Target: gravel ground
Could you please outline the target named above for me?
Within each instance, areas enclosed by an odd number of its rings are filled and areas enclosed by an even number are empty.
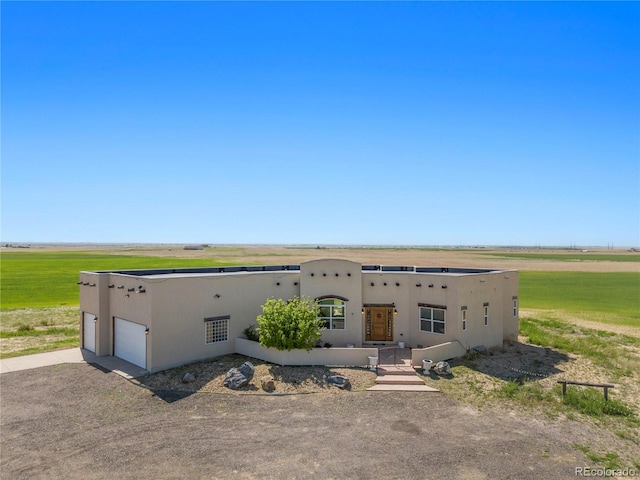
[[[0,436],[1,442],[0,477],[4,479],[106,478],[133,479],[186,478],[292,479],[297,478],[356,479],[381,478],[400,479],[573,478],[575,466],[589,466],[589,460],[572,445],[594,435],[588,427],[569,420],[551,420],[494,408],[479,409],[458,403],[438,393],[349,392],[276,395],[205,393],[157,394],[141,385],[87,364],[69,364],[4,374],[0,378]]]

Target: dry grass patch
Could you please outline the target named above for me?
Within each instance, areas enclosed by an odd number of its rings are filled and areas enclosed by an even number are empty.
[[[8,310],[0,312],[1,319],[0,326],[0,357],[6,358],[68,348],[79,347],[79,337],[80,333],[79,324],[79,306],[61,306],[59,307],[31,308]]]
[[[612,316],[606,312],[582,312],[578,314],[559,309],[542,309],[520,308],[520,317],[547,317],[556,318],[562,321],[570,323],[576,326],[581,327],[619,334],[640,337],[640,325],[634,326],[611,323],[606,323],[606,318]]]
[[[36,328],[46,326],[66,326],[79,324],[79,306],[66,306],[33,308],[27,308],[11,310],[4,310],[0,312],[0,331],[5,331],[18,328],[21,325],[30,325]]]
[[[622,401],[640,415],[640,371],[626,369],[630,361],[635,369],[638,365],[624,356],[617,360],[626,370],[626,374],[621,375],[619,370],[613,370],[584,355],[562,352],[555,349],[527,343],[526,338],[521,336],[518,343],[506,344],[502,347],[451,361],[453,375],[448,378],[434,375],[422,376],[427,384],[459,400],[472,403],[481,407],[495,401],[496,396],[505,400],[503,389],[509,381],[534,386],[549,394],[556,392],[559,380],[568,380],[592,383],[613,383],[616,387],[609,391],[611,398]],[[561,413],[553,406],[561,400],[557,395],[554,402],[542,405],[551,417]],[[639,348],[627,346],[635,356]],[[541,406],[537,402],[532,401],[530,406]]]

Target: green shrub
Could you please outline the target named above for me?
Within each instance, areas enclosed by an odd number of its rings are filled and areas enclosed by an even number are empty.
[[[257,330],[255,325],[251,325],[243,330],[243,333],[248,340],[258,342],[260,341],[260,336]]]
[[[319,308],[316,302],[306,298],[297,297],[288,301],[281,299],[270,299],[262,306],[263,314],[257,317],[259,340],[262,346],[290,351],[294,349],[300,349],[311,350],[320,338],[323,329],[322,322],[318,317]]]

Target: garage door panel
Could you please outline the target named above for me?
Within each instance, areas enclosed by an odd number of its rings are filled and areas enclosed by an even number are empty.
[[[120,318],[115,318],[114,327],[114,356],[121,358],[133,364],[146,369],[146,326],[139,324]]]
[[[95,352],[95,346],[96,326],[95,322],[96,316],[93,314],[84,311],[83,316],[83,348],[91,352]]]

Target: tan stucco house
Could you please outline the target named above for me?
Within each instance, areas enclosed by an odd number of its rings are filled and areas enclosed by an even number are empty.
[[[370,265],[363,265],[347,260],[324,259],[308,261],[299,265],[193,268],[80,272],[81,346],[99,356],[114,355],[153,372],[200,360],[236,352],[282,363],[299,364],[364,364],[380,345],[403,345],[411,349],[414,361],[430,357],[452,358],[480,345],[489,348],[518,337],[518,272],[514,270]],[[292,299],[295,295],[318,299],[326,328],[321,339],[333,345],[331,349],[321,349],[323,358],[312,352],[296,352],[281,362],[276,351],[266,356],[255,350],[259,345],[241,338],[244,328],[254,324],[268,298]]]

